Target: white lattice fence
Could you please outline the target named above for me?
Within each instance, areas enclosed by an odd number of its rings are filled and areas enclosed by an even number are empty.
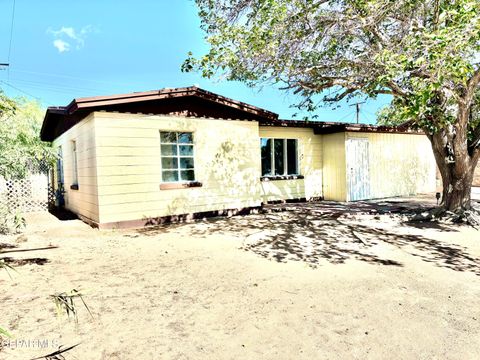
[[[44,173],[39,173],[37,174],[32,174],[23,179],[18,179],[6,180],[0,177],[0,199],[1,203],[13,211],[26,212],[47,211],[49,203],[49,188],[48,175]]]

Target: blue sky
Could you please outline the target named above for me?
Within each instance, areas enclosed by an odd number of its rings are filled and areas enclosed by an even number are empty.
[[[281,118],[289,119],[298,111],[290,106],[296,102],[296,97],[270,87],[251,89],[238,82],[227,82],[220,79],[206,80],[196,73],[185,75],[179,69],[189,50],[198,55],[208,50],[199,26],[196,6],[192,0],[148,0],[126,1],[120,0],[46,1],[16,0],[11,49],[9,53],[13,0],[0,0],[0,63],[7,62],[9,56],[10,68],[0,70],[0,86],[7,94],[14,96],[27,94],[40,100],[44,106],[64,106],[76,97],[114,94],[174,87],[197,85],[207,90],[279,113]],[[354,107],[344,103],[338,109],[322,108],[318,110],[319,120],[354,122]],[[389,102],[388,96],[362,104],[361,122],[374,123],[376,110]]]

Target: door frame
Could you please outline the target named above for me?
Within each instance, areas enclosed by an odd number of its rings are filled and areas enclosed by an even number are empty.
[[[345,143],[346,169],[347,201],[358,201],[370,199],[371,195],[371,191],[370,164],[370,143],[368,137],[347,137]],[[361,195],[357,198],[352,199],[353,184],[352,173],[354,168],[350,165],[359,165],[358,162],[352,163],[357,157],[352,158],[351,148],[350,145],[352,141],[355,141],[366,145],[364,149],[366,150],[365,159],[362,167],[360,167],[363,171],[363,177],[362,175],[363,185],[364,189],[362,190]]]

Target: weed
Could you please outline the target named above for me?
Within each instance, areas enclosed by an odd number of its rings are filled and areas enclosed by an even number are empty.
[[[68,317],[72,316],[78,324],[77,307],[74,300],[80,299],[84,306],[87,310],[91,317],[94,318],[89,308],[85,302],[81,293],[78,290],[74,289],[68,293],[64,292],[56,294],[50,296],[55,303],[57,310],[58,314],[66,313]]]
[[[4,204],[0,204],[0,234],[20,233],[22,229],[26,226],[26,221],[24,217],[21,212],[17,210],[13,210],[10,206]]]
[[[9,270],[15,271],[16,273],[16,270],[3,259],[0,259],[0,269],[4,268],[11,280],[11,278],[12,278],[9,272]]]
[[[11,334],[10,334],[4,329],[0,327],[0,338],[1,340],[1,336],[5,336],[10,338],[12,337]]]

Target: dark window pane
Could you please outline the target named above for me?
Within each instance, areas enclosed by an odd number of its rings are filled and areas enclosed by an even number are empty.
[[[177,133],[173,132],[160,132],[161,143],[176,143],[177,141]]]
[[[177,155],[177,145],[161,145],[161,155],[164,156],[173,156]]]
[[[179,173],[181,173],[181,180],[184,181],[193,181],[195,179],[194,176],[194,170],[183,170]]]
[[[274,142],[274,147],[275,171],[275,175],[284,175],[284,140],[282,139],[275,139]]]
[[[165,182],[175,182],[179,180],[178,177],[178,171],[172,171],[164,170],[166,171],[162,171],[162,180]]]
[[[289,175],[293,175],[298,174],[297,147],[297,140],[293,139],[288,139],[287,142],[287,174]]]
[[[262,174],[262,176],[272,175],[272,162],[271,143],[271,139],[262,138],[260,141],[261,149]]]
[[[181,156],[193,156],[193,146],[191,145],[180,145],[179,147],[179,151]]]
[[[193,143],[193,134],[189,132],[185,132],[187,133],[178,133],[178,143],[189,143],[187,144]]]
[[[183,169],[193,169],[194,167],[194,159],[192,158],[180,158],[180,168]]]
[[[178,169],[178,158],[174,157],[162,157],[161,162],[162,160],[162,169]]]

